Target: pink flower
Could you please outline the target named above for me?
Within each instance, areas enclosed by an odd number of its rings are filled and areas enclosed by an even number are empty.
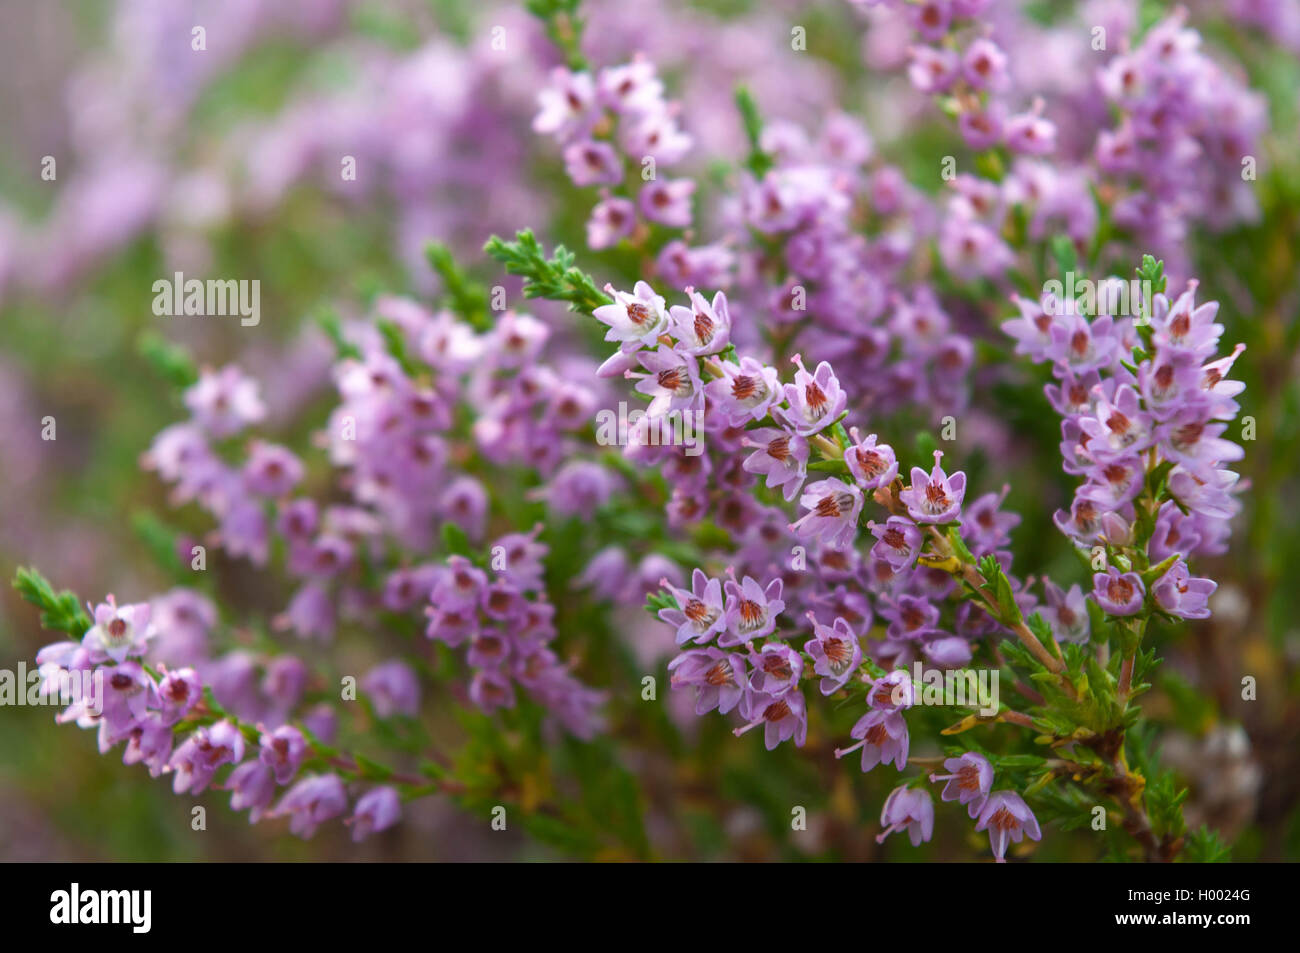
[[[937,523],[960,522],[961,505],[964,498],[966,479],[964,472],[957,472],[951,477],[947,476],[940,464],[943,453],[937,449],[934,453],[934,467],[928,476],[918,467],[913,467],[911,473],[911,485],[900,493],[899,497],[914,520],[921,523]]]
[[[1005,862],[1005,853],[1009,843],[1019,843],[1026,834],[1033,840],[1041,840],[1041,832],[1035,816],[1019,794],[1008,789],[992,793],[985,802],[976,825],[975,831],[988,830],[993,853],[999,863]]]
[[[881,823],[884,829],[875,839],[881,844],[890,834],[906,830],[913,846],[918,846],[923,842],[929,840],[933,832],[934,812],[932,799],[928,791],[903,785],[893,790],[884,803],[881,815]]]

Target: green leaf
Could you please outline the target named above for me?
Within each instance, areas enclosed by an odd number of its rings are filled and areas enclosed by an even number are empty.
[[[1184,843],[1184,857],[1188,862],[1203,863],[1221,863],[1231,861],[1231,849],[1218,834],[1203,824],[1199,829],[1188,834]]]
[[[405,374],[411,378],[419,377],[422,371],[419,363],[410,355],[405,334],[397,324],[386,318],[380,318],[376,319],[376,326],[384,340],[387,351],[401,366]]]
[[[1069,273],[1074,272],[1077,266],[1077,253],[1072,239],[1065,235],[1055,235],[1051,241],[1051,251],[1062,277]]]
[[[549,38],[564,55],[569,68],[578,71],[587,69],[587,63],[580,50],[584,21],[577,16],[581,0],[527,0],[526,9],[543,23]]]
[[[492,257],[503,264],[507,272],[524,277],[524,297],[567,302],[572,311],[589,314],[598,307],[613,303],[613,299],[599,288],[591,277],[574,266],[574,255],[563,246],[557,246],[550,259],[546,258],[542,247],[530,230],[520,230],[512,242],[493,235],[484,246],[485,251]]]
[[[198,380],[199,374],[194,362],[184,348],[169,343],[157,332],[147,332],[141,336],[138,345],[139,353],[150,365],[156,373],[178,389],[187,389]]]
[[[773,158],[760,147],[763,124],[757,104],[748,88],[741,86],[735,90],[735,101],[741,116],[742,122],[750,148],[745,161],[745,166],[757,177],[761,177],[773,167]]]
[[[34,568],[18,568],[13,585],[23,598],[41,609],[40,624],[47,630],[65,632],[77,638],[83,637],[93,624],[89,614],[81,607],[75,594],[68,590],[56,592],[46,578]]]
[[[480,332],[488,330],[492,327],[489,292],[486,287],[472,280],[457,264],[449,248],[441,243],[431,242],[425,246],[426,257],[433,269],[441,279],[449,308]]]
[[[976,562],[975,557],[964,542],[958,526],[952,526],[948,528],[947,536],[948,540],[954,552],[962,562],[974,564]]]
[[[648,594],[644,608],[653,616],[657,617],[660,610],[671,608],[680,608],[674,596],[666,590]]]
[[[321,307],[315,313],[314,320],[326,334],[334,345],[337,357],[341,359],[349,359],[361,360],[363,356],[359,348],[354,344],[346,339],[343,333],[341,319],[336,311],[328,307]]]
[[[472,550],[470,541],[464,530],[459,526],[451,522],[447,522],[442,525],[441,532],[444,548],[450,554],[463,556],[467,558],[471,556]]]

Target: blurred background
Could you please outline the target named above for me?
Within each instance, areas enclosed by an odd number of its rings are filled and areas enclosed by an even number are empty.
[[[487,236],[526,227],[580,249],[587,206],[570,202],[558,156],[530,130],[537,90],[557,56],[520,3],[443,0],[0,0],[0,576],[36,564],[56,583],[95,601],[110,591],[131,602],[174,584],[158,557],[160,521],[170,520],[160,483],[137,464],[155,434],[183,413],[150,353],[169,341],[211,367],[235,360],[262,383],[273,437],[300,445],[329,410],[331,345],[312,318],[323,305],[358,310],[380,289],[429,296],[438,286],[421,253],[428,238],[446,241],[472,271],[499,280],[479,250]],[[1238,860],[1300,859],[1300,585],[1300,485],[1300,140],[1300,25],[1260,3],[1191,3],[1192,21],[1268,98],[1271,131],[1261,163],[1257,222],[1192,243],[1203,298],[1221,299],[1226,341],[1248,344],[1236,368],[1259,436],[1240,468],[1250,486],[1231,554],[1203,570],[1220,582],[1213,619],[1163,639],[1164,675],[1145,706],[1160,727],[1162,755],[1189,785],[1188,823],[1220,829]],[[422,801],[401,828],[354,848],[337,825],[302,843],[271,823],[254,826],[210,796],[206,834],[190,831],[190,801],[95,749],[94,735],[55,725],[51,708],[0,708],[0,860],[526,859],[567,856],[563,848],[512,832],[498,836],[445,802]],[[595,0],[584,7],[600,62],[615,63],[642,49],[659,65],[674,98],[689,103],[704,174],[745,150],[731,90],[744,81],[766,113],[802,121],[831,101],[863,114],[874,136],[902,167],[948,134],[897,76],[874,76],[865,61],[888,59],[898,38],[863,29],[852,3],[721,0],[643,4]],[[636,780],[642,828],[660,856],[710,858],[967,859],[978,838],[957,828],[927,855],[904,844],[874,845],[872,816],[889,783],[781,750],[736,744],[719,718],[681,730],[666,719],[649,724],[621,765]],[[153,281],[179,272],[261,280],[261,324],[247,329],[233,319],[176,320],[152,314]],[[1017,499],[1069,499],[1054,462],[1055,442],[1040,420],[1011,421]],[[36,611],[0,587],[0,668],[14,670],[54,637],[39,632]],[[1016,536],[1042,562],[1059,542],[1045,510],[1027,514]],[[806,56],[764,69],[788,44],[792,21],[825,39]],[[1061,860],[1093,857],[1085,841],[1049,836],[1037,856]],[[789,803],[809,804],[814,837],[789,839]],[[633,683],[641,667],[611,662],[606,684]],[[586,260],[598,276],[624,265],[610,252]],[[489,49],[491,27],[504,26],[511,56]],[[1242,673],[1258,680],[1257,701],[1241,700]],[[233,570],[215,584],[237,592],[249,582]],[[339,177],[340,155],[356,158],[357,179]],[[1015,4],[1050,22],[1054,4]],[[57,420],[57,441],[41,440],[44,417]],[[191,50],[194,27],[204,28],[204,53]],[[629,649],[653,661],[665,647]]]

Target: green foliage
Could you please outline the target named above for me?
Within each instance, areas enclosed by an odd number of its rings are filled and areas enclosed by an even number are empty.
[[[466,533],[460,526],[449,521],[444,523],[441,528],[441,535],[444,549],[448,554],[457,555],[469,558],[473,551],[471,543]]]
[[[587,63],[580,50],[582,34],[585,24],[578,14],[581,0],[527,0],[525,9],[542,21],[550,40],[563,54],[570,69],[578,71],[587,69]]]
[[[40,625],[47,630],[65,632],[80,639],[93,625],[89,615],[80,605],[75,594],[67,589],[56,593],[48,580],[36,568],[18,568],[13,585],[23,598],[41,609]]]
[[[658,614],[661,610],[671,608],[679,608],[677,601],[672,594],[666,591],[659,591],[647,595],[644,608],[653,616],[658,617]]]
[[[749,145],[749,150],[744,161],[745,166],[757,177],[762,177],[773,165],[772,157],[761,148],[761,138],[763,123],[757,104],[748,88],[741,86],[735,90],[735,101],[741,116],[742,122]]]
[[[1164,273],[1164,264],[1162,260],[1158,260],[1148,254],[1144,254],[1140,265],[1135,271],[1136,277],[1141,281],[1151,283],[1153,293],[1163,293],[1166,289],[1167,283]]]
[[[444,243],[432,242],[425,247],[426,257],[433,269],[441,278],[448,307],[478,331],[488,330],[492,325],[489,293],[486,287],[474,281],[458,266],[449,248]]]
[[[174,387],[178,389],[185,389],[193,385],[198,379],[198,370],[186,350],[178,345],[171,344],[161,334],[154,332],[146,332],[139,338],[138,351],[156,373]]]
[[[341,320],[338,314],[334,309],[327,307],[321,307],[315,312],[314,319],[317,324],[326,334],[334,345],[337,357],[343,359],[348,358],[358,360],[362,359],[362,353],[356,345],[346,339],[343,333]]]
[[[1198,863],[1223,863],[1231,860],[1231,849],[1218,834],[1205,825],[1187,835],[1184,844],[1184,858],[1187,862]]]
[[[550,259],[546,259],[543,248],[530,230],[518,231],[515,241],[507,241],[495,235],[485,244],[485,251],[504,266],[508,273],[524,276],[524,297],[567,302],[572,311],[589,314],[596,308],[613,303],[613,299],[598,288],[594,280],[574,265],[575,256],[562,245],[556,247]]]
[[[405,334],[397,324],[390,320],[382,317],[376,320],[376,326],[384,340],[386,349],[390,355],[398,362],[407,376],[413,379],[419,379],[422,372],[419,362],[410,355]]]

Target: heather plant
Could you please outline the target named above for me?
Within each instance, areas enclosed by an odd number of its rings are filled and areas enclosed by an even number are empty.
[[[475,39],[376,55],[346,94],[306,89],[253,135],[234,136],[194,188],[223,194],[221,222],[264,218],[322,174],[355,211],[393,208],[391,252],[417,270],[310,299],[308,335],[323,353],[306,367],[221,358],[149,333],[138,349],[173,418],[134,450],[152,501],[131,519],[164,582],[161,592],[71,593],[56,565],[18,569],[14,585],[58,639],[36,650],[40,698],[58,705],[57,722],[95,730],[98,747],[200,806],[219,796],[252,823],[304,837],[342,827],[357,842],[412,823],[434,801],[492,832],[518,830],[562,856],[639,859],[731,855],[748,810],[783,851],[858,857],[956,856],[965,859],[1225,860],[1229,840],[1191,800],[1197,766],[1170,725],[1231,724],[1231,692],[1253,702],[1256,675],[1233,667],[1208,701],[1186,678],[1186,645],[1213,642],[1237,552],[1262,552],[1253,475],[1283,479],[1254,460],[1258,418],[1292,421],[1263,369],[1296,345],[1285,267],[1248,254],[1235,283],[1212,253],[1252,229],[1294,226],[1294,196],[1267,178],[1275,98],[1195,26],[1220,12],[1105,1],[1057,13],[981,0],[846,2],[834,9],[741,15],[725,39],[792,62],[788,86],[732,75],[681,36],[725,27],[671,4],[654,27],[613,3],[533,0],[441,26]],[[139,171],[136,213],[46,274],[15,275],[25,294],[81,275],[122,241],[186,203],[153,195],[159,180]],[[232,47],[143,113],[179,142],[207,84],[243,47]],[[323,3],[300,22],[251,6],[242,42],[264,29],[337,37],[345,4]],[[820,41],[831,64],[861,59],[887,91],[852,89],[805,62]],[[1050,41],[1065,69],[1044,69],[1036,52]],[[1241,24],[1268,19],[1251,5],[1228,6]],[[1279,425],[1274,446],[1285,464],[1295,444]],[[274,296],[247,334],[273,323]]]

